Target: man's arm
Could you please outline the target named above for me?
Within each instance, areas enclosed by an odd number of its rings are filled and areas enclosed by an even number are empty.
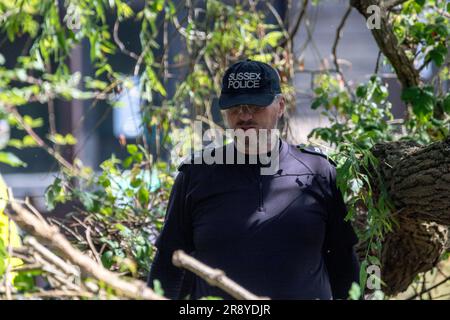
[[[325,261],[328,272],[333,295],[333,299],[347,299],[349,291],[353,282],[359,283],[359,264],[357,256],[354,249],[354,245],[359,241],[350,222],[344,220],[347,213],[347,209],[342,196],[336,185],[336,180],[335,178],[336,172],[333,166],[331,181],[332,200],[329,206],[329,218],[327,224],[327,229],[325,247]]]
[[[174,183],[170,196],[164,224],[162,231],[156,241],[155,245],[158,249],[154,260],[152,264],[150,273],[148,279],[148,286],[153,288],[155,278],[160,281],[165,296],[171,299],[179,299],[180,292],[185,272],[172,264],[172,255],[175,250],[180,249],[189,253],[193,251],[192,226],[190,214],[186,209],[186,198],[187,178],[185,173],[180,170]]]
[[[164,296],[170,299],[179,299],[180,292],[184,276],[184,271],[177,267],[172,264],[171,259],[173,251],[158,250],[152,264],[150,273],[148,279],[148,286],[154,289],[154,280],[158,280],[161,284],[162,288],[164,292]]]

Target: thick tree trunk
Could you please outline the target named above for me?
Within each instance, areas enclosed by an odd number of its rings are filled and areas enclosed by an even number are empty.
[[[450,137],[444,141],[423,147],[416,143],[404,141],[400,142],[378,144],[372,150],[374,154],[380,161],[378,171],[396,210],[392,215],[397,224],[390,233],[386,235],[384,240],[381,260],[382,266],[382,279],[387,285],[384,291],[391,296],[406,289],[418,273],[429,270],[437,263],[440,256],[448,245],[448,228],[450,224]],[[388,12],[392,7],[406,1],[362,0],[350,0],[350,4],[356,9],[367,19],[374,13],[367,8],[374,5],[381,9],[378,17],[380,22],[379,28],[373,28],[371,32],[380,50],[389,61],[404,89],[422,84],[418,73],[415,68],[413,62],[407,55],[403,47],[399,45],[388,17]],[[360,223],[365,218],[363,214],[357,218]],[[360,249],[365,252],[364,244],[360,244]]]
[[[375,145],[372,152],[380,161],[380,172],[387,190],[397,209],[402,209],[402,215],[421,220],[434,222],[445,225],[450,226],[450,136],[442,142],[437,142],[423,148],[413,142],[398,142]]]
[[[387,234],[384,240],[381,260],[382,266],[382,279],[387,285],[384,291],[391,296],[406,289],[418,273],[428,271],[438,262],[440,257],[447,247],[448,237],[448,226],[450,226],[450,136],[446,140],[423,147],[414,142],[405,141],[379,144],[375,145],[372,151],[379,161],[378,171],[396,210],[392,217],[397,223],[391,232]]]

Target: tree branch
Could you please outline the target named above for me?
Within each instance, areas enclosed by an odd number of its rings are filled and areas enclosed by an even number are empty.
[[[118,46],[122,53],[123,53],[136,60],[140,59],[139,58],[137,54],[131,51],[129,51],[120,39],[118,34],[119,30],[119,25],[120,23],[118,19],[115,22],[113,30],[113,37],[115,42]]]
[[[28,125],[15,107],[10,106],[6,106],[6,109],[11,113],[12,113],[15,118],[24,129],[33,139],[39,147],[43,148],[48,153],[63,167],[70,171],[76,175],[82,173],[78,169],[71,164],[65,159],[57,152],[45,143],[37,133]]]
[[[225,276],[225,273],[221,270],[217,269],[213,269],[190,256],[181,250],[178,250],[174,252],[172,259],[173,264],[178,267],[182,267],[194,273],[206,281],[212,286],[216,286],[228,293],[235,298],[241,300],[254,300],[269,299],[256,296],[245,289],[232,280]]]
[[[302,7],[298,17],[294,26],[288,33],[289,34],[288,38],[285,38],[279,45],[279,46],[284,47],[288,41],[292,42],[292,40],[296,34],[302,21],[305,14],[307,10],[309,0],[303,0]]]
[[[335,41],[334,41],[332,49],[332,52],[334,64],[337,71],[343,77],[337,58],[337,47],[342,35],[342,29],[344,28],[346,21],[350,14],[352,10],[352,6],[349,5],[343,17],[342,18],[340,23],[336,31]]]
[[[448,277],[444,279],[435,285],[426,289],[427,290],[422,292],[421,291],[420,296],[427,292],[429,292],[434,289],[435,289],[448,281],[450,281],[450,276],[448,276]],[[406,300],[413,300],[419,296],[419,293],[415,293],[415,294],[405,299]]]
[[[341,21],[336,31],[336,33],[335,40],[333,44],[332,51],[333,61],[337,72],[340,76],[346,88],[353,98],[355,98],[353,92],[345,79],[344,75],[339,65],[337,55],[337,47],[342,35],[342,31],[349,16],[353,8],[350,4],[341,20]]]
[[[390,10],[394,7],[399,5],[402,4],[408,0],[384,0],[384,8],[385,6],[386,10]]]
[[[395,70],[398,78],[404,88],[416,86],[420,83],[419,75],[418,71],[414,68],[413,62],[407,57],[406,53],[399,44],[386,15],[386,9],[379,0],[350,0],[350,4],[362,14],[367,19],[371,16],[367,9],[372,5],[380,7],[380,28],[373,28],[371,31],[380,49],[384,55],[389,61]]]
[[[132,279],[128,280],[124,280],[114,273],[106,269],[97,263],[77,249],[73,247],[67,239],[60,233],[58,228],[50,225],[45,222],[41,221],[26,209],[21,206],[18,202],[11,200],[9,204],[15,214],[8,215],[24,230],[46,244],[57,252],[63,257],[75,265],[79,267],[83,275],[102,281],[112,288],[118,293],[129,298],[136,299],[143,299],[154,300],[165,299],[163,296],[157,295],[154,291],[147,287],[146,283],[141,281]],[[12,194],[8,199],[13,199]]]

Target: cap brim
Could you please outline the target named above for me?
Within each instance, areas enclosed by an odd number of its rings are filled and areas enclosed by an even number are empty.
[[[222,94],[219,99],[219,105],[220,109],[227,109],[237,105],[247,104],[250,105],[254,105],[262,107],[266,107],[272,103],[275,97],[275,94],[233,94],[235,95],[227,94]]]

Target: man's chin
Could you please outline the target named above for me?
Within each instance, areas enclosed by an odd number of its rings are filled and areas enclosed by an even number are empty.
[[[252,132],[257,133],[259,129],[260,128],[254,127],[239,127],[234,130],[236,131],[241,130],[246,133],[248,133]]]

